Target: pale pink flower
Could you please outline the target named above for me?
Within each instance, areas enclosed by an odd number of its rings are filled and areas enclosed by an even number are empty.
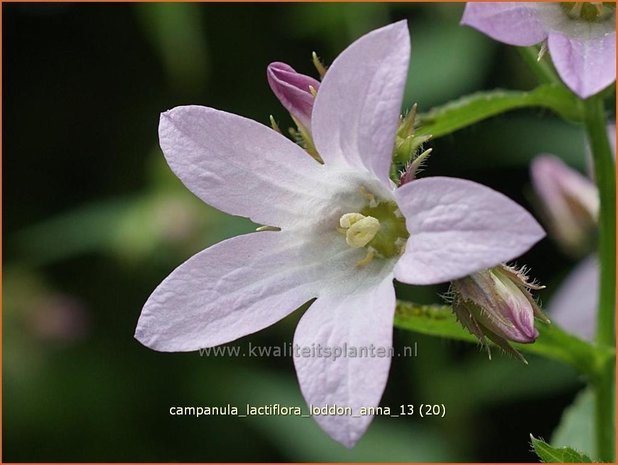
[[[363,35],[338,56],[322,81],[311,116],[312,137],[324,164],[318,163],[293,142],[265,126],[239,116],[200,106],[179,107],[162,114],[159,131],[161,147],[173,172],[202,200],[228,213],[249,218],[256,223],[280,229],[253,233],[229,239],[198,253],[172,272],[149,297],[138,323],[135,337],[145,345],[159,351],[193,351],[230,342],[275,323],[309,300],[316,299],[302,317],[293,340],[299,347],[391,347],[395,304],[394,278],[406,283],[425,284],[448,282],[519,256],[545,235],[542,229],[529,213],[500,193],[470,181],[441,177],[419,179],[397,188],[388,176],[410,56],[410,39],[405,21]],[[361,407],[378,406],[387,380],[390,357],[294,357],[303,397],[313,406],[335,405],[352,408],[355,416],[315,416],[318,423],[333,438],[351,448],[371,423],[371,416],[357,416]]]
[[[590,179],[569,167],[562,160],[552,155],[544,154],[536,157],[531,164],[530,170],[533,186],[541,204],[542,210],[550,233],[565,251],[575,256],[581,256],[582,251],[588,251],[592,248],[590,243],[597,228],[599,211],[599,194],[596,186]]]
[[[515,46],[530,46],[546,40],[548,49],[556,69],[561,78],[570,89],[582,98],[586,98],[600,91],[614,82],[616,78],[616,58],[615,5],[598,2],[547,2],[543,3],[525,2],[468,2],[461,23],[472,26],[496,40]]]
[[[533,160],[530,170],[533,186],[540,203],[550,234],[567,253],[578,258],[592,249],[598,224],[599,198],[597,187],[591,180],[569,167],[558,158],[552,155],[540,155]],[[598,302],[599,270],[597,258],[591,255],[575,267],[549,301],[546,308],[554,322],[568,331],[591,342],[596,329],[596,317]],[[608,133],[613,133],[613,127]]]

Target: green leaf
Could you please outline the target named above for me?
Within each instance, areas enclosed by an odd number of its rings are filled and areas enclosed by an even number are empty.
[[[581,373],[594,377],[602,363],[614,354],[608,349],[600,349],[564,331],[557,326],[537,322],[537,328],[540,334],[535,343],[529,344],[512,343],[513,347],[520,351],[539,355],[571,365]],[[459,323],[450,307],[443,305],[418,305],[408,302],[398,301],[394,321],[394,325],[399,328],[413,331],[423,334],[471,342],[479,342],[476,338],[466,331]]]
[[[581,119],[582,111],[581,102],[569,91],[560,84],[544,84],[531,91],[514,91],[498,90],[475,93],[431,110],[418,116],[418,126],[415,135],[426,135],[430,134],[435,138],[451,133],[480,121],[514,109],[530,107],[542,107],[550,109],[565,119],[577,121]]]
[[[542,440],[531,436],[531,443],[535,452],[541,460],[542,462],[549,463],[592,463],[592,460],[588,456],[569,447],[556,448],[551,446]]]
[[[562,417],[558,426],[553,433],[551,442],[552,446],[557,447],[571,446],[593,457],[595,448],[594,429],[594,392],[590,387],[580,392],[573,403],[564,410]]]

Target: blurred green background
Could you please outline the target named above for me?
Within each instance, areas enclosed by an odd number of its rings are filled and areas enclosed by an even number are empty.
[[[458,26],[463,4],[4,4],[3,8],[3,168],[4,172],[3,387],[4,461],[535,461],[528,444],[530,432],[547,439],[582,384],[573,370],[532,356],[527,366],[495,352],[492,362],[478,347],[395,330],[396,345],[418,343],[418,358],[394,360],[382,405],[429,402],[446,403],[447,418],[377,418],[355,449],[347,450],[328,438],[312,420],[292,417],[172,417],[169,407],[282,403],[304,406],[290,358],[214,358],[148,351],[132,338],[135,325],[146,297],[171,270],[195,252],[221,240],[253,229],[248,221],[227,216],[201,203],[171,174],[157,145],[158,114],[181,104],[203,104],[246,116],[267,124],[271,113],[283,128],[292,122],[266,85],[265,70],[270,61],[285,61],[303,73],[312,73],[311,52],[315,50],[327,64],[357,36],[395,20],[408,19],[412,38],[412,60],[405,106],[418,102],[420,112],[473,91],[498,87],[528,89],[536,84],[515,50],[495,43],[473,30]],[[583,132],[542,110],[526,110],[502,116],[429,143],[434,151],[425,175],[451,175],[481,181],[533,210],[527,162],[541,151],[559,154],[574,167],[585,168]],[[574,263],[560,254],[552,240],[545,240],[518,261],[531,266],[533,275],[548,286],[542,297],[547,299]],[[239,343],[280,344],[291,341],[298,313]],[[425,303],[439,302],[440,287],[399,288],[400,295]]]

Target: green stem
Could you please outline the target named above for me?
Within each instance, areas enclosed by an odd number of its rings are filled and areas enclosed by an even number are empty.
[[[594,96],[585,101],[585,126],[590,143],[594,161],[594,170],[600,196],[599,241],[598,253],[600,266],[600,282],[596,342],[601,347],[615,347],[615,314],[616,250],[615,246],[616,230],[615,166],[611,147],[608,139],[607,128],[602,98]],[[603,365],[599,378],[593,380],[596,394],[596,428],[597,450],[600,460],[613,462],[615,454],[615,435],[613,381],[614,376],[613,363]]]
[[[614,368],[615,360],[611,359],[602,369],[603,373],[601,377],[594,379],[592,383],[595,393],[595,426],[596,448],[598,459],[604,462],[615,462],[615,403]]]
[[[615,312],[615,284],[616,280],[615,269],[616,263],[615,259],[616,251],[615,245],[616,231],[615,167],[611,146],[609,142],[605,117],[602,101],[596,97],[592,97],[585,102],[585,124],[593,155],[595,176],[600,195],[599,242],[599,258],[601,274],[600,284],[597,335],[596,342],[601,345],[615,346],[615,328],[614,324]]]

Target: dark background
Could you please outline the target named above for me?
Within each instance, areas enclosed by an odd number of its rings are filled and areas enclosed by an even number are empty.
[[[435,402],[447,404],[447,418],[377,418],[357,447],[349,451],[329,439],[312,420],[289,417],[170,417],[168,407],[281,403],[304,406],[290,358],[257,359],[201,357],[197,353],[171,354],[152,352],[133,340],[133,331],[142,306],[151,291],[176,266],[192,254],[220,240],[253,229],[250,223],[220,213],[196,200],[169,171],[157,144],[158,113],[181,104],[204,104],[266,122],[272,113],[284,128],[292,123],[267,86],[264,72],[269,61],[285,61],[301,72],[314,74],[310,58],[314,49],[328,64],[350,42],[367,31],[399,19],[409,19],[413,54],[405,106],[418,102],[419,112],[477,90],[499,87],[528,89],[536,85],[517,52],[459,24],[463,4],[3,4],[3,251],[3,461],[535,461],[528,444],[530,433],[547,439],[581,384],[574,370],[533,356],[527,366],[496,352],[491,362],[478,347],[395,330],[397,346],[418,343],[418,358],[394,360],[382,405]],[[481,181],[533,210],[527,163],[539,152],[557,153],[578,169],[585,166],[582,130],[560,121],[542,109],[510,113],[429,143],[434,150],[425,175],[448,175]],[[547,300],[574,263],[561,255],[553,242],[547,238],[521,259],[548,288],[541,296]],[[282,344],[291,341],[300,311],[249,339],[256,344]],[[439,302],[443,287],[401,289],[399,293],[420,302]]]

